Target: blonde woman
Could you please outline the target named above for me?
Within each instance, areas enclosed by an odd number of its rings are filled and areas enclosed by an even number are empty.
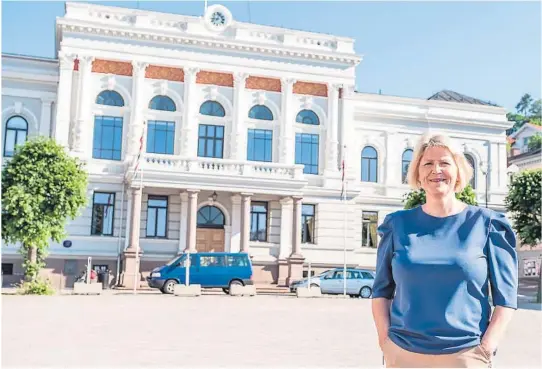
[[[456,199],[455,193],[463,190],[472,177],[472,169],[463,154],[452,145],[450,139],[443,135],[424,135],[417,146],[408,173],[409,184],[416,189],[422,188],[426,194],[426,203],[413,209],[400,211],[388,215],[379,229],[381,240],[378,248],[376,274],[373,291],[372,309],[379,341],[387,367],[491,367],[491,360],[517,306],[517,260],[515,235],[504,215],[487,209],[467,205]],[[495,308],[492,313],[489,299],[490,291]]]

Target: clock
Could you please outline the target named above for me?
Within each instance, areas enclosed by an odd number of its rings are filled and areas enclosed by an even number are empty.
[[[207,9],[204,16],[204,21],[207,28],[213,32],[222,31],[226,29],[230,25],[232,21],[232,16],[230,11],[225,7],[221,5],[217,4],[209,7]]]

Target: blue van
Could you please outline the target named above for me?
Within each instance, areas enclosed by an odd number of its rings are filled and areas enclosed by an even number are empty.
[[[249,255],[245,253],[210,252],[208,253],[194,253],[190,255],[189,284],[199,284],[203,288],[222,288],[225,293],[229,293],[230,286],[234,284],[243,285],[252,285],[252,265]],[[173,293],[175,284],[185,284],[187,254],[180,254],[163,266],[153,269],[147,281],[151,288],[158,288],[162,293],[169,294]]]

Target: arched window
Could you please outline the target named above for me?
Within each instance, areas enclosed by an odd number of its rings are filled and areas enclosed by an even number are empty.
[[[370,146],[366,146],[362,151],[361,166],[361,181],[366,182],[372,182],[376,183],[378,180],[378,156],[377,152],[374,148]]]
[[[21,145],[25,143],[27,138],[28,132],[28,123],[23,117],[19,116],[12,116],[6,123],[5,137],[4,148],[4,157],[12,157],[14,154],[16,144],[17,145]]]
[[[267,120],[273,121],[273,115],[270,109],[267,107],[263,105],[254,105],[250,110],[248,115],[250,119]]]
[[[149,109],[156,110],[165,111],[169,111],[173,112],[176,111],[176,106],[172,99],[166,96],[162,95],[158,95],[151,99],[151,100],[149,104]]]
[[[471,179],[470,184],[473,189],[476,189],[476,167],[474,159],[471,154],[464,154],[465,157],[473,169],[473,175]]]
[[[204,206],[198,211],[197,216],[197,226],[201,228],[223,228],[225,223],[225,219],[224,215],[220,209],[214,206]]]
[[[124,105],[124,101],[122,97],[118,92],[109,90],[104,90],[98,95],[96,100],[96,104],[112,106],[123,107]]]
[[[413,150],[409,149],[408,149],[403,152],[402,159],[402,183],[406,183],[407,181],[407,177],[409,166],[412,160],[413,152]]]
[[[311,110],[302,110],[297,114],[296,121],[296,122],[305,124],[314,125],[318,125],[320,124],[319,119],[315,112]]]
[[[225,111],[222,105],[218,102],[209,100],[209,101],[204,102],[200,107],[200,114],[203,115],[219,117],[225,117]]]

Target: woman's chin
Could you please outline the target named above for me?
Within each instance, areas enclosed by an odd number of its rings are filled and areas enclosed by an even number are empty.
[[[441,197],[447,195],[451,192],[452,192],[449,186],[445,185],[435,186],[437,187],[428,188],[426,191],[427,195]]]

